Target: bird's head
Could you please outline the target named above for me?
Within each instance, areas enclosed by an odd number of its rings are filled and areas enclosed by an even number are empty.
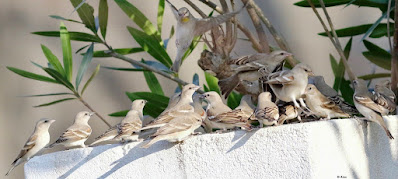
[[[80,112],[76,115],[75,121],[81,122],[79,121],[84,122],[84,121],[87,122],[90,118],[91,116],[95,114],[95,112],[91,112],[84,111]]]
[[[55,122],[55,120],[46,118],[42,118],[44,119],[40,119],[36,124],[36,128],[40,128],[47,129],[50,127],[53,122]]]
[[[385,80],[381,81],[375,85],[378,86],[383,87],[390,88],[391,84],[390,80]]]
[[[315,94],[317,89],[315,85],[311,84],[308,84],[305,90],[305,94],[306,96],[309,95],[314,95]]]
[[[200,86],[198,86],[194,84],[190,84],[186,85],[183,87],[181,95],[184,96],[186,95],[191,96],[199,89],[200,89]]]
[[[221,102],[222,100],[218,93],[213,91],[209,91],[211,92],[207,92],[202,95],[201,98],[205,100],[210,103],[212,103],[220,100]]]
[[[353,82],[354,89],[358,89],[364,87],[367,89],[366,81],[362,79],[355,79]]]
[[[272,97],[272,94],[269,92],[262,92],[258,97],[260,101],[264,100],[265,101],[271,101]]]
[[[138,100],[134,100],[132,103],[132,105],[131,109],[134,110],[142,111],[145,105],[148,101],[147,100],[137,99]]]
[[[178,12],[179,21],[183,23],[185,23],[189,21],[190,21],[191,15],[189,11],[186,7],[183,7],[179,9]]]
[[[271,52],[271,54],[270,54],[273,60],[278,61],[276,62],[281,62],[285,59],[290,56],[292,56],[292,54],[288,52],[281,50],[278,50]]]
[[[315,76],[315,75],[312,70],[311,67],[306,64],[302,63],[298,64],[293,68],[296,69],[301,70],[309,76]]]

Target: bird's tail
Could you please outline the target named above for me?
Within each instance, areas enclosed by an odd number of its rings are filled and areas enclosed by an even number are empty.
[[[56,145],[58,144],[55,142],[51,144],[44,148],[48,149],[52,148]]]
[[[161,140],[163,140],[163,137],[162,136],[158,136],[152,139],[152,140],[145,144],[146,145],[141,146],[141,148],[148,148],[152,145]]]
[[[8,176],[11,171],[17,166],[13,165],[12,165],[8,172],[7,172],[5,176]]]
[[[394,139],[394,138],[391,133],[388,129],[386,125],[382,116],[377,115],[377,121],[379,124],[384,130],[386,134],[391,140]]]
[[[102,135],[98,137],[97,137],[94,142],[89,145],[89,147],[91,147],[101,142],[108,141],[108,140],[112,140],[115,136],[112,136]]]
[[[238,74],[235,74],[227,78],[220,80],[219,80],[218,84],[220,87],[222,94],[226,96],[224,97],[227,98],[232,91],[239,85],[239,79]]]
[[[252,129],[252,127],[250,123],[249,122],[245,123],[239,124],[239,128],[240,127],[245,130],[247,131],[251,131]]]
[[[8,171],[5,176],[8,176],[13,169],[21,163],[21,158],[19,158],[15,160],[11,165],[12,165],[10,169]]]

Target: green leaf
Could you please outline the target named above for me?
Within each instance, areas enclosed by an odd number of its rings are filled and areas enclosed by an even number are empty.
[[[235,92],[230,92],[232,93],[228,96],[227,104],[231,109],[235,109],[238,105],[239,106],[241,98],[242,98],[242,95]]]
[[[391,54],[389,52],[378,46],[369,41],[365,40],[363,42],[365,46],[370,52],[383,55],[386,56],[390,56],[391,58]]]
[[[73,22],[78,23],[84,24],[83,23],[72,19],[67,19],[63,17],[56,15],[50,15],[49,17],[60,20]]]
[[[346,80],[345,79],[344,77],[345,71],[345,67],[343,62],[342,60],[344,59],[340,59],[337,70],[337,75],[335,77],[335,81],[333,87],[337,92],[339,88],[341,92],[344,93],[344,91],[341,91],[341,87],[342,81]],[[351,50],[352,44],[352,36],[349,41],[347,43],[344,49],[344,54],[347,60],[349,59],[349,55]]]
[[[342,94],[343,99],[347,102],[353,105],[354,104],[353,101],[353,97],[354,91],[350,86],[351,82],[348,80],[346,80],[344,79],[341,84],[340,89],[340,90]]]
[[[62,47],[63,55],[63,61],[65,73],[67,80],[70,81],[72,77],[73,68],[72,53],[70,39],[70,37],[66,27],[65,26],[63,22],[61,22],[60,27],[60,35]]]
[[[384,12],[381,17],[380,16],[378,20],[376,20],[376,21],[367,31],[363,36],[361,39],[362,42],[369,34],[373,32],[373,31],[381,22],[381,21],[387,17],[387,13],[393,12],[391,11],[395,8],[391,8],[390,11],[391,12]]]
[[[357,0],[351,3],[354,5],[361,6],[374,7],[381,8],[386,7],[386,5],[375,2],[373,2],[369,0]],[[326,7],[328,7],[342,5],[350,3],[353,0],[324,0],[324,3]],[[308,2],[307,0],[304,0],[294,3],[294,5],[302,7],[311,7]],[[319,0],[312,0],[313,3],[315,7],[321,7]]]
[[[162,25],[164,12],[165,4],[165,0],[159,0],[158,10],[157,17],[157,21],[158,31],[161,35],[162,28]]]
[[[165,65],[165,66],[170,68],[172,64],[172,62],[170,58],[165,50],[159,42],[155,38],[155,37],[147,35],[147,34],[137,29],[131,27],[127,27],[129,32],[130,32],[134,39],[140,44],[142,48],[146,51],[153,57],[160,62]]]
[[[76,54],[83,50],[89,46],[91,45],[86,45],[78,49],[75,53]]]
[[[110,67],[101,67],[103,68],[112,70],[125,71],[134,71],[138,72],[139,71],[140,72],[145,71],[149,71],[144,69],[129,68],[124,68]]]
[[[87,28],[91,30],[92,32],[96,33],[95,22],[93,12],[94,14],[94,9],[89,4],[85,3],[81,5],[82,1],[83,0],[70,0],[73,6],[76,8],[78,7],[77,11],[80,18]],[[77,6],[82,5],[79,7]]]
[[[160,84],[157,78],[154,74],[153,72],[149,71],[144,71],[144,76],[146,80],[148,86],[152,93],[153,93],[165,96],[164,95],[164,93]],[[142,60],[143,63],[146,63],[144,62],[146,61]]]
[[[68,32],[69,36],[70,36],[70,40],[78,41],[91,42],[96,42],[101,43],[102,41],[101,39],[93,35],[87,33],[79,32]],[[43,36],[52,37],[60,37],[60,32],[58,31],[40,31],[36,32],[32,32],[32,34]]]
[[[81,92],[82,96],[84,92],[90,83],[95,77],[98,73],[100,69],[100,64],[98,64],[96,68],[90,77],[87,81],[82,90]]]
[[[42,107],[51,105],[59,103],[66,101],[72,100],[77,98],[63,98],[65,99],[58,100],[51,102],[35,106],[33,107]]]
[[[16,68],[12,67],[8,67],[6,68],[13,72],[19,75],[27,78],[36,80],[40,81],[53,83],[57,84],[61,84],[60,83],[53,79],[45,76],[40,75],[26,71]]]
[[[210,91],[209,87],[204,84],[203,83],[203,87],[205,92],[209,92]]]
[[[364,52],[362,53],[366,58],[367,59],[376,65],[382,68],[387,70],[391,70],[391,55],[385,55],[371,52],[367,51],[369,52]]]
[[[51,50],[46,47],[47,46],[41,45],[42,49],[42,50],[48,61],[54,68],[56,70],[64,76],[66,76],[65,73],[64,69],[63,69],[62,65],[59,60],[51,51]]]
[[[79,67],[78,73],[76,77],[76,90],[77,90],[84,75],[92,59],[93,55],[94,43],[92,43],[86,52]]]
[[[364,80],[369,80],[377,78],[381,78],[390,77],[391,75],[391,73],[379,73],[375,74],[370,74],[357,77]]]
[[[156,117],[167,107],[169,99],[168,97],[149,92],[137,92],[129,93],[131,92],[126,92],[127,97],[128,96],[131,101],[133,101],[137,99],[143,99],[148,101],[145,108],[144,109],[144,113],[153,117]]]
[[[69,81],[70,80],[68,80],[58,72],[56,70],[49,68],[43,68],[44,72],[45,71],[51,76],[59,83],[63,85],[72,91],[74,91],[74,87],[73,86]]]
[[[335,77],[338,76],[338,64],[335,58],[330,54],[329,54],[331,66],[332,66],[332,70],[334,74]]]
[[[338,37],[348,37],[364,34],[371,28],[373,24],[365,24],[363,25],[355,26],[336,30],[336,35],[337,33]],[[377,38],[385,36],[387,36],[387,24],[385,23],[379,23],[381,24],[377,25],[370,35],[369,37],[373,38]],[[328,35],[324,32],[320,33],[317,35],[326,36]],[[393,28],[391,28],[390,31],[391,35],[393,35]],[[390,27],[394,27],[394,23],[390,23]]]
[[[159,43],[161,42],[161,37],[159,32],[144,14],[132,4],[125,0],[115,0],[115,1],[119,6],[127,15],[130,19],[131,19],[148,35],[153,36],[155,40]]]
[[[218,84],[218,79],[209,73],[205,72],[205,78],[210,91],[214,91],[220,94],[220,92]]]
[[[130,110],[122,110],[124,111],[120,111],[109,114],[107,115],[114,117],[125,117],[129,111]]]
[[[107,0],[100,0],[99,5],[99,12],[98,14],[99,24],[102,36],[105,40],[107,27],[108,21],[108,5]]]
[[[137,48],[128,48],[112,49],[116,52],[122,55],[132,54],[135,53],[142,52],[145,50],[139,47]],[[95,51],[93,55],[93,57],[101,58],[102,57],[112,57],[112,56],[105,52],[110,50],[103,50],[101,51]],[[84,54],[85,53],[81,54],[84,55]]]
[[[24,97],[37,97],[52,96],[67,95],[74,95],[72,93],[68,93],[65,92],[61,93],[53,93],[45,94],[31,95],[21,96]]]

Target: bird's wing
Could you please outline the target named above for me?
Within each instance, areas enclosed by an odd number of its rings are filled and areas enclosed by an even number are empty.
[[[247,118],[244,118],[245,114],[241,109],[236,109],[231,111],[230,111],[219,114],[218,115],[213,117],[214,118],[209,118],[210,121],[222,123],[232,124],[240,122],[246,122],[247,120]]]
[[[36,140],[38,137],[38,135],[32,135],[25,144],[23,148],[21,150],[19,154],[13,163],[14,164],[28,152],[36,145]]]
[[[374,99],[373,99],[375,103],[387,109],[392,112],[393,111],[395,110],[396,106],[396,104],[391,100],[392,99],[382,94],[375,92],[374,95]]]
[[[228,62],[229,64],[239,66],[247,64],[251,62],[253,62],[259,60],[263,58],[265,58],[269,55],[268,54],[262,53],[257,53],[255,54],[250,55],[239,57],[241,58],[234,59]]]
[[[322,104],[321,105],[322,108],[325,108],[333,111],[337,113],[344,113],[338,105],[332,101],[325,97],[321,99]]]
[[[119,127],[119,128],[121,134],[132,133],[136,131],[137,131],[142,128],[142,123],[139,121],[133,121],[135,122],[130,122],[121,124]]]
[[[172,4],[167,0],[166,0],[168,4],[169,4],[176,19],[178,19],[178,9]]]
[[[83,139],[87,139],[90,135],[92,131],[91,127],[85,126],[77,129],[67,129],[59,138],[55,143],[62,143],[66,141],[71,142],[78,141]]]
[[[146,126],[146,127],[149,126],[166,123],[170,121],[174,118],[182,113],[186,112],[193,111],[193,106],[192,106],[188,104],[187,105],[177,106],[175,108],[171,109],[163,114],[162,114],[157,118],[153,121],[147,125]]]
[[[354,100],[360,104],[370,109],[371,109],[376,112],[381,113],[384,111],[381,106],[375,103],[369,96],[365,95],[360,95],[356,94],[355,96],[354,94]]]
[[[276,115],[279,115],[279,111],[277,106],[269,106],[262,109],[257,109],[255,113],[256,117],[256,118],[261,119],[273,119],[277,118]]]
[[[294,76],[292,72],[285,70],[287,71],[280,71],[272,73],[268,76],[268,81],[267,79],[266,83],[271,84],[288,84],[294,81]]]
[[[110,128],[102,134],[99,136],[94,139],[97,140],[106,136],[115,135],[119,134],[118,133],[118,129],[119,125],[115,125],[117,126],[114,126]]]
[[[220,15],[214,17],[210,17],[198,20],[197,21],[195,26],[194,35],[197,36],[201,35],[208,31],[212,28],[217,26],[227,21],[233,17],[241,11],[236,11],[234,12],[228,13]]]
[[[156,133],[153,136],[163,135],[170,134],[178,132],[181,132],[189,129],[197,123],[201,123],[201,116],[195,113],[193,113],[185,115],[175,118],[165,125],[158,129]]]

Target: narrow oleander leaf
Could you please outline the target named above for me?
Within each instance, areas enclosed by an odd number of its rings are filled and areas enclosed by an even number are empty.
[[[49,96],[53,96],[68,95],[74,95],[71,93],[64,92],[62,93],[52,93],[44,94],[30,95],[20,96],[23,97],[40,97]]]
[[[70,0],[70,1],[75,8],[76,12],[77,11],[80,18],[87,28],[91,30],[92,32],[96,33],[94,14],[94,9],[88,4],[83,2],[85,1],[81,0]]]
[[[102,37],[105,39],[106,35],[108,20],[108,5],[107,0],[100,0],[99,7],[99,12],[98,16],[99,20],[99,24],[101,32]]]
[[[339,29],[336,30],[336,33],[338,37],[350,37],[362,34],[364,34],[374,25],[372,24],[364,24],[362,25],[356,26]],[[377,25],[370,34],[369,37],[373,38],[377,38],[385,36],[387,36],[387,24],[385,23],[381,23]],[[317,35],[326,36],[328,35],[324,32],[320,33]],[[393,28],[390,29],[390,34],[393,35]],[[392,23],[390,23],[390,26],[392,27],[395,25]]]
[[[158,31],[161,35],[162,27],[164,12],[165,4],[165,0],[159,0],[158,8],[157,19],[157,20]]]
[[[333,72],[335,77],[338,76],[338,64],[335,58],[330,54],[329,53],[330,61],[332,69]]]
[[[214,91],[220,94],[221,94],[220,91],[218,84],[218,79],[209,73],[205,72],[205,77],[208,87],[208,88],[210,91]]]
[[[340,90],[342,94],[343,99],[347,102],[353,105],[354,105],[353,101],[353,97],[354,91],[351,87],[351,82],[348,80],[343,80],[340,87]]]
[[[148,18],[137,8],[126,0],[115,0],[115,1],[118,5],[125,13],[128,17],[132,20],[144,31],[146,35],[153,36],[159,44],[162,40],[161,41],[161,36],[159,32]]]
[[[391,73],[378,73],[374,74],[370,74],[357,77],[364,80],[370,80],[378,78],[383,78],[392,76],[391,75]]]
[[[72,22],[84,24],[82,22],[71,19],[67,19],[63,17],[56,15],[50,15],[49,17],[60,20]]]
[[[345,92],[340,90],[342,90],[341,87],[342,82],[345,80],[344,73],[345,75],[345,68],[344,64],[342,60],[343,60],[341,57],[337,68],[337,70],[335,80],[333,87],[337,92],[339,88],[339,90],[343,93]],[[352,47],[352,36],[349,41],[347,43],[344,49],[344,54],[347,60],[349,59],[350,52]]]
[[[62,47],[63,55],[63,62],[65,73],[66,78],[69,82],[72,78],[73,67],[72,54],[70,39],[70,36],[63,22],[61,22],[60,27],[60,35]]]
[[[131,27],[127,27],[130,33],[136,41],[137,43],[141,45],[142,48],[158,61],[160,62],[169,68],[171,67],[172,63],[172,62],[168,54],[163,47],[159,42],[154,36],[151,36],[137,29]]]
[[[329,7],[342,5],[351,3],[353,5],[359,6],[359,7],[363,6],[370,7],[382,8],[386,8],[387,4],[386,6],[387,3],[383,4],[384,3],[374,2],[374,0],[359,0],[352,2],[352,0],[323,0],[326,7]],[[294,5],[302,7],[311,7],[307,0],[304,0],[294,3]],[[312,0],[313,3],[315,7],[320,8],[321,6],[319,0]]]
[[[118,53],[122,55],[126,55],[136,53],[143,52],[144,50],[144,49],[139,47],[137,48],[128,48],[112,49],[117,53]],[[93,57],[99,58],[106,57],[113,57],[108,53],[111,51],[107,50],[102,50],[100,51],[94,51]],[[81,54],[84,55],[84,54],[85,53]]]
[[[122,110],[124,111],[113,112],[115,113],[108,114],[108,116],[117,117],[125,117],[129,111],[130,110]]]
[[[387,70],[391,70],[391,55],[387,55],[371,52],[369,51],[361,53],[365,56],[365,58],[374,64],[382,68]]]
[[[76,54],[83,50],[89,46],[91,45],[86,45],[78,49],[75,53]]]
[[[12,67],[8,67],[6,68],[13,72],[19,75],[27,78],[36,80],[40,81],[53,83],[57,84],[61,84],[59,82],[51,78],[37,74],[33,73],[27,71]]]
[[[81,92],[82,96],[84,92],[90,83],[95,77],[98,73],[100,69],[100,64],[98,64],[96,68],[90,77],[87,81],[82,90]]]
[[[76,89],[78,90],[80,83],[89,65],[92,60],[94,48],[94,43],[92,43],[86,52],[79,67],[78,72],[76,78]]]
[[[46,47],[45,45],[41,45],[42,49],[42,50],[48,61],[51,65],[56,70],[64,76],[65,76],[65,72],[62,66],[62,65],[57,57],[53,54],[51,50]]]
[[[147,83],[147,85],[153,94],[154,93],[160,95],[164,95],[164,93],[160,84],[157,78],[153,72],[149,71],[145,71],[143,72]],[[144,63],[144,60],[141,61]]]
[[[169,99],[168,97],[149,92],[137,92],[129,93],[131,92],[126,92],[127,97],[128,96],[131,101],[133,101],[137,99],[143,99],[148,101],[144,109],[144,113],[153,117],[156,117],[167,107]]]
[[[197,73],[195,73],[193,77],[192,83],[198,86],[199,86],[199,77]]]
[[[379,26],[379,25],[383,19],[385,19],[387,17],[387,13],[393,12],[392,11],[396,8],[392,8],[391,7],[390,12],[384,12],[380,18],[379,16],[379,20],[378,18],[375,23],[371,26],[363,36],[361,39],[361,41],[362,41],[371,34],[376,27]]]
[[[93,35],[87,33],[79,32],[68,32],[69,36],[70,36],[70,40],[88,42],[96,42],[101,43],[102,41],[101,39]],[[58,31],[40,31],[36,32],[32,32],[32,34],[43,36],[52,37],[60,37],[60,32]]]
[[[35,106],[32,107],[41,107],[48,106],[59,103],[67,101],[77,99],[75,98],[66,98],[58,100],[43,104]]]
[[[228,96],[227,104],[231,109],[235,109],[238,105],[239,106],[241,98],[242,98],[242,95],[235,92],[230,92],[232,93]]]
[[[43,68],[44,72],[45,71],[57,81],[58,81],[58,83],[63,85],[72,91],[74,91],[74,87],[73,86],[68,79],[60,74],[60,73],[53,69],[49,68]]]
[[[107,66],[101,68],[112,70],[123,71],[132,71],[136,72],[149,71],[144,69],[129,68],[124,68],[110,67],[105,67]]]
[[[32,64],[40,68],[41,70],[43,67],[43,66],[33,61],[31,61]]]
[[[205,92],[209,92],[210,90],[208,86],[204,84],[203,83],[203,87]]]

